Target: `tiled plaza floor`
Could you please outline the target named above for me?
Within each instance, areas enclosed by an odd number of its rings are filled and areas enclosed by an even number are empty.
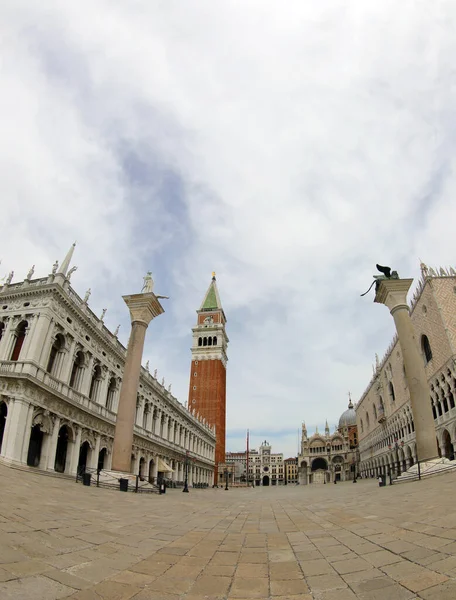
[[[456,475],[451,474],[424,481],[382,488],[373,480],[333,485],[225,490],[193,490],[187,495],[178,490],[170,490],[163,496],[144,496],[86,487],[73,482],[0,467],[0,599],[53,600],[59,598],[86,600],[210,600],[214,599],[331,600],[397,600],[419,598],[430,600],[456,600]]]

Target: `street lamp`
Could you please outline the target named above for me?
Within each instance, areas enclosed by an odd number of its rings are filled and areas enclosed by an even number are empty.
[[[186,453],[185,464],[185,478],[183,492],[185,493],[189,493],[188,484],[188,468],[189,456],[189,452],[187,449]]]
[[[225,469],[224,473],[225,475],[225,491],[228,491],[229,487],[228,489],[228,473],[229,475],[228,469]]]

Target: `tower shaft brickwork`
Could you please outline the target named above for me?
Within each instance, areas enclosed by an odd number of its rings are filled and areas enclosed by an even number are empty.
[[[215,426],[216,432],[215,465],[214,482],[218,482],[218,463],[225,463],[226,439],[226,374],[228,338],[225,330],[226,318],[220,300],[214,274],[210,285],[200,308],[197,312],[197,325],[193,329],[192,358],[190,376],[188,406],[189,410],[205,418],[208,423]]]

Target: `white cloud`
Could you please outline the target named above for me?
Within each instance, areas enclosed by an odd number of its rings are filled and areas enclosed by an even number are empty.
[[[213,268],[217,273],[230,336],[228,428],[268,430],[295,430],[303,419],[310,425],[336,420],[345,407],[348,388],[356,398],[367,384],[374,353],[382,354],[394,329],[387,311],[358,296],[367,288],[375,261],[394,265],[401,274],[417,275],[419,257],[432,263],[453,264],[454,175],[454,28],[456,8],[450,1],[440,3],[438,12],[413,2],[287,3],[283,8],[271,2],[124,3],[90,2],[5,3],[0,10],[5,42],[1,72],[0,118],[3,132],[0,153],[0,190],[3,200],[3,266],[25,274],[33,261],[44,272],[75,237],[78,241],[76,282],[78,289],[92,286],[96,311],[109,304],[112,327],[122,318],[124,336],[128,327],[120,295],[140,286],[141,271],[152,265],[160,290],[173,296],[165,316],[151,327],[146,351],[184,403],[187,395],[190,330]],[[133,180],[125,162],[125,152],[136,154],[144,165],[138,180]],[[163,184],[165,172],[171,172],[181,185],[177,201]],[[284,436],[274,443],[292,454],[291,442]]]

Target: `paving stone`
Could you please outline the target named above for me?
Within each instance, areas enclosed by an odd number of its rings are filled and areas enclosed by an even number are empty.
[[[270,582],[270,590],[271,596],[282,596],[287,595],[292,596],[298,594],[303,594],[309,592],[309,588],[303,579],[295,579],[293,580],[278,580]]]
[[[435,586],[444,582],[448,580],[447,576],[442,574],[431,571],[427,571],[411,577],[405,577],[404,579],[400,579],[399,582],[401,585],[414,592],[420,592],[428,588]]]
[[[259,577],[268,577],[268,568],[266,564],[238,564],[236,568],[236,577],[250,578]],[[234,573],[234,566],[233,571]]]
[[[170,579],[166,575],[162,575],[156,579],[153,583],[153,587],[156,592],[162,592],[172,594],[183,594],[189,591],[194,584],[195,580],[191,578]]]
[[[340,574],[344,574],[351,573],[358,571],[369,570],[371,569],[371,564],[361,558],[356,558],[358,559],[346,560],[332,563],[332,567]]]
[[[309,576],[327,574],[335,574],[335,570],[333,568],[326,560],[322,559],[317,559],[309,561],[300,562],[301,568],[305,576]]]
[[[454,600],[456,597],[456,580],[449,580],[442,584],[434,586],[420,592],[420,597],[424,600]]]
[[[27,578],[17,579],[0,584],[0,596],[1,600],[56,600],[67,597],[75,591],[74,589],[48,578],[41,576],[32,576]]]
[[[383,572],[396,581],[399,581],[405,578],[410,577],[415,577],[428,571],[424,567],[408,561],[404,561],[390,565],[386,565],[380,568]]]
[[[376,567],[380,567],[398,562],[399,562],[403,559],[401,557],[387,550],[378,550],[378,551],[366,554],[364,557],[364,559]]]
[[[228,598],[244,599],[257,598],[263,599],[269,597],[269,581],[265,578],[239,578],[235,577],[229,593]]]
[[[110,578],[110,580],[115,581],[121,583],[131,584],[141,588],[151,584],[156,578],[155,576],[147,575],[140,573],[126,570],[121,572],[120,572]],[[46,574],[49,576],[49,573]]]
[[[306,580],[312,592],[316,592],[335,589],[344,588],[348,586],[341,577],[337,575],[326,574],[323,575],[307,577]]]
[[[200,594],[201,595],[226,595],[231,583],[231,577],[211,576],[201,575],[191,589],[191,593],[194,595]]]

